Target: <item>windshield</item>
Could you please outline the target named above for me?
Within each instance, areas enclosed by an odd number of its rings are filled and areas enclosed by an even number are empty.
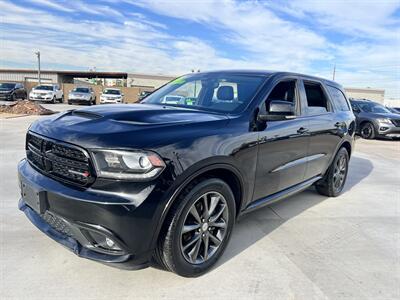
[[[16,84],[10,83],[0,83],[0,88],[5,89],[12,89],[14,88]]]
[[[360,103],[358,104],[362,111],[372,113],[390,113],[390,112],[387,108],[380,104],[372,102],[367,102],[363,103]]]
[[[83,93],[89,93],[89,89],[87,88],[76,88],[72,90],[72,92]]]
[[[108,91],[107,89],[103,91],[103,94],[120,95],[121,94],[120,90],[109,89]]]
[[[38,90],[48,90],[52,91],[53,90],[53,86],[38,86],[33,89]]]
[[[238,113],[242,111],[251,100],[266,77],[258,76],[237,75],[218,73],[210,73],[208,74],[201,74],[189,75],[177,78],[151,94],[144,99],[141,103],[157,104],[162,105],[168,105],[191,108],[215,111],[215,112],[234,113]]]

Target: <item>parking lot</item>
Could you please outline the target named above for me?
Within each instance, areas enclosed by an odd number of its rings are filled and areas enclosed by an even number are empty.
[[[200,278],[188,279],[153,268],[137,271],[120,270],[80,258],[47,237],[34,227],[17,207],[19,196],[16,169],[17,162],[24,157],[25,133],[28,127],[39,116],[31,116],[0,120],[0,191],[0,275],[0,299],[69,299],[74,298],[97,299],[140,299],[144,298],[185,299],[207,298],[224,299],[400,299],[400,261],[400,141],[357,140],[344,193],[336,198],[326,198],[309,189],[299,194],[247,215],[236,224],[230,244],[216,268]],[[75,107],[62,104],[45,104],[46,108],[60,111]]]

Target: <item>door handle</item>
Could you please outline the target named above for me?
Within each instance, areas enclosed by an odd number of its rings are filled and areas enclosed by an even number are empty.
[[[310,131],[306,128],[302,127],[298,129],[297,132],[297,133],[302,134],[304,134]]]

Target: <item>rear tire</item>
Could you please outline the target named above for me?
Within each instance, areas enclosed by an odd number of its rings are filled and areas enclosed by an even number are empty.
[[[361,137],[365,139],[373,139],[376,137],[376,133],[374,125],[370,122],[366,122],[361,126],[360,133]]]
[[[163,230],[160,235],[158,246],[156,250],[155,257],[159,264],[169,270],[179,275],[186,277],[198,277],[211,269],[223,253],[229,241],[236,215],[235,210],[235,200],[232,192],[230,188],[223,180],[213,178],[195,182],[189,185],[181,194],[171,209],[165,222]]]
[[[330,197],[336,197],[340,195],[342,191],[346,181],[347,177],[349,160],[349,155],[346,149],[342,147],[337,153],[331,165],[322,179],[316,183],[316,189],[319,194]]]

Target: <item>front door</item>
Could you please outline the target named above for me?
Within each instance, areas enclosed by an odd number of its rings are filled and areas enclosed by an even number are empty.
[[[317,81],[304,80],[299,86],[302,100],[304,113],[309,121],[309,127],[310,141],[308,153],[308,162],[305,179],[309,179],[316,176],[322,175],[328,167],[337,147],[341,140],[344,131],[347,125],[338,115],[335,111],[334,107],[330,100],[328,92],[323,84]]]
[[[294,113],[285,120],[275,121],[267,121],[265,129],[259,133],[259,143],[258,158],[254,191],[253,200],[257,200],[266,197],[295,185],[303,181],[306,168],[307,152],[309,137],[307,130],[308,126],[308,119],[302,117],[298,88],[298,82],[296,78],[289,78],[277,83],[265,100],[265,104],[268,109],[271,100],[280,100],[292,102],[294,107]]]

